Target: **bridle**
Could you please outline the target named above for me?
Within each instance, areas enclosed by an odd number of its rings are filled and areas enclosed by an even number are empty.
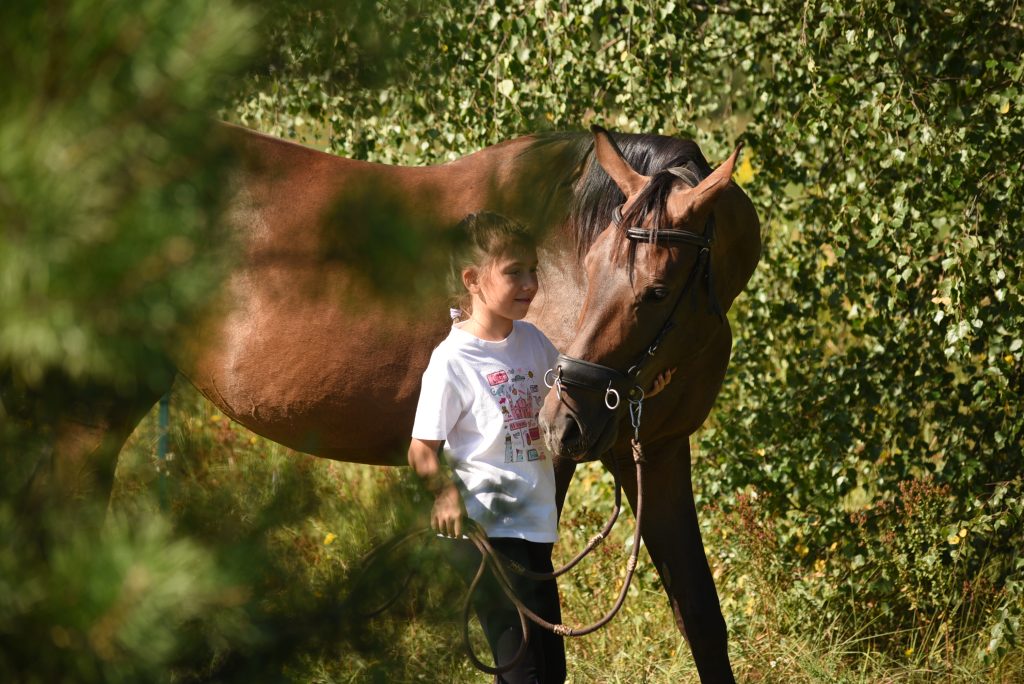
[[[626,237],[635,243],[645,242],[662,245],[691,245],[699,248],[697,259],[662,326],[644,352],[623,372],[610,367],[562,354],[558,356],[554,367],[545,373],[544,382],[548,388],[554,387],[561,401],[563,386],[604,393],[604,404],[609,410],[614,411],[620,406],[622,396],[627,396],[637,429],[644,393],[637,378],[647,362],[653,358],[666,335],[674,328],[676,315],[687,292],[691,290],[695,309],[698,281],[703,282],[709,298],[709,310],[720,318],[725,319],[715,292],[711,264],[711,250],[715,237],[715,223],[713,212],[706,220],[703,234],[677,229],[661,229],[630,226],[626,228]],[[665,168],[663,173],[669,173],[681,179],[692,187],[696,187],[702,179],[692,162],[685,166]],[[623,218],[621,205],[613,211],[612,220],[615,225],[620,225]]]

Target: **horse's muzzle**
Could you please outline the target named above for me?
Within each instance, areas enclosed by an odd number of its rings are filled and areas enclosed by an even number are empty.
[[[575,460],[580,460],[587,450],[587,440],[575,418],[568,411],[557,411],[549,422],[542,419],[542,425],[545,442],[550,452],[555,456],[571,458]]]
[[[614,421],[600,421],[600,429],[595,432],[588,431],[586,422],[582,421],[563,403],[551,396],[553,406],[549,408],[546,404],[540,415],[542,431],[548,450],[553,457],[568,458],[578,462],[592,461],[600,457],[605,449],[607,449],[614,434],[609,434],[609,428],[614,428]]]

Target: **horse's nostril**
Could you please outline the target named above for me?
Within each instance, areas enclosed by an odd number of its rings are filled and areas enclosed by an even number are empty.
[[[565,425],[561,434],[560,440],[563,451],[567,453],[576,453],[583,449],[583,437],[577,421],[571,417],[565,417]]]

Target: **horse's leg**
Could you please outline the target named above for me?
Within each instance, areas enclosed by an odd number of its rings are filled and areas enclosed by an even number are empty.
[[[575,461],[570,458],[562,457],[555,457],[553,463],[555,475],[556,491],[556,502],[559,518],[561,514],[567,493],[568,488],[570,484],[577,465]]]
[[[37,442],[35,471],[25,488],[23,501],[30,509],[45,506],[92,503],[105,507],[111,492],[119,451],[135,427],[166,390],[143,386],[127,391],[98,386],[80,386],[57,380],[38,390],[29,414],[29,428],[48,437]],[[167,389],[173,380],[174,368],[167,368],[165,374]]]
[[[713,579],[704,550],[692,492],[689,441],[685,438],[648,449],[642,475],[643,483],[642,537],[668,595],[677,624],[690,646],[702,684],[731,683],[735,681],[728,656],[726,627]],[[637,503],[637,492],[634,469],[623,460],[621,467],[623,488],[635,512]]]

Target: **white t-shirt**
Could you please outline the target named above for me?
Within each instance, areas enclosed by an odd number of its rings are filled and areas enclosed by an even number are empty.
[[[468,516],[481,525],[490,537],[509,537],[547,543],[557,541],[557,520],[553,466],[539,432],[538,414],[546,393],[542,376],[556,361],[557,350],[535,326],[523,321],[513,321],[513,330],[506,339],[497,342],[482,340],[456,326],[434,351],[423,377],[412,437],[423,440],[445,440],[448,461],[459,481]]]

